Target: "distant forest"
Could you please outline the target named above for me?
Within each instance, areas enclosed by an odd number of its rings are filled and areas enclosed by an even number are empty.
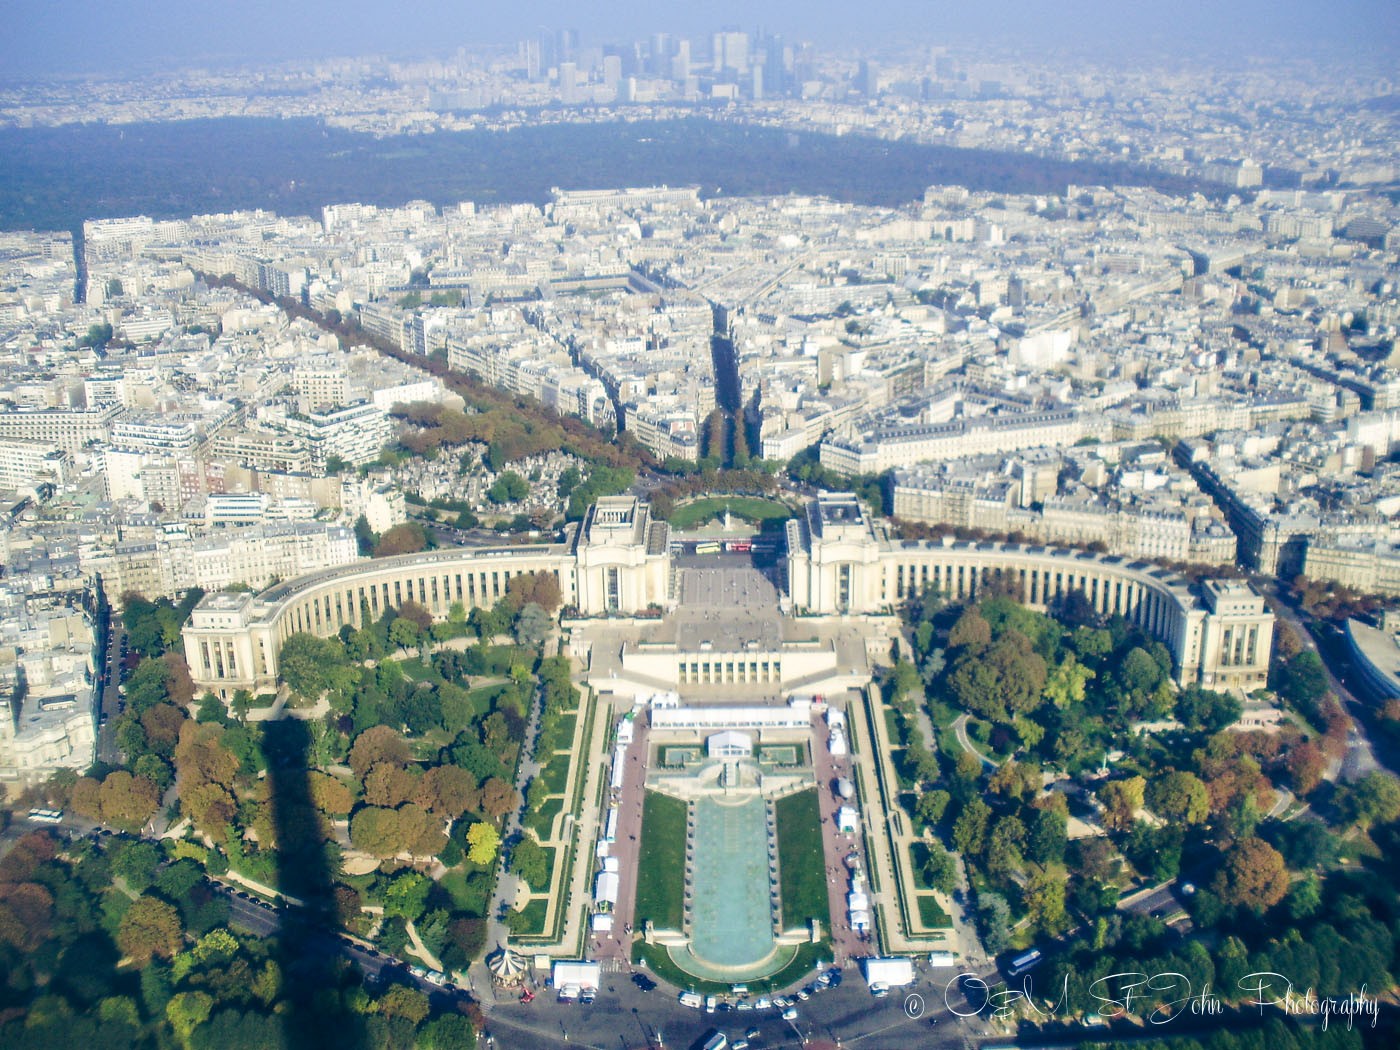
[[[0,130],[0,229],[77,229],[85,219],[145,214],[160,218],[252,208],[318,216],[324,204],[356,201],[388,206],[422,198],[439,206],[469,200],[486,205],[508,202],[546,202],[551,188],[603,188],[657,184],[699,185],[705,195],[814,194],[863,204],[897,207],[918,199],[929,184],[944,183],[1000,193],[1063,193],[1068,183],[1151,185],[1170,193],[1225,192],[1185,178],[1123,164],[1053,161],[1027,154],[918,145],[855,135],[836,136],[734,125],[698,117],[672,121],[543,125],[503,131],[452,132],[385,138],[328,128],[314,120],[228,119]]]

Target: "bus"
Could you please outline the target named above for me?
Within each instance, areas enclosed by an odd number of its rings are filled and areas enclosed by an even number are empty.
[[[37,822],[56,824],[61,822],[63,815],[63,811],[39,808],[34,808],[29,811],[28,816],[29,820]]]
[[[1014,978],[1028,972],[1040,963],[1043,957],[1041,952],[1037,949],[1033,949],[1012,959],[1007,969],[1008,978]]]
[[[696,544],[695,549],[695,554],[708,554],[719,553],[721,550],[721,544],[717,541],[704,541]]]
[[[752,549],[752,545],[751,541],[729,541],[724,544],[725,550],[732,552],[743,553],[749,553]]]
[[[728,1041],[727,1036],[723,1033],[715,1031],[706,1040],[703,1045],[703,1050],[725,1050],[728,1046]]]

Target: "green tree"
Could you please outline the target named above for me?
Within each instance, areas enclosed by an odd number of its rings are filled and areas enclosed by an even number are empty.
[[[385,915],[397,915],[409,922],[415,922],[424,912],[429,894],[433,886],[432,881],[422,874],[415,872],[409,872],[396,877],[390,882],[383,895]]]
[[[1342,800],[1342,810],[1351,822],[1362,828],[1368,828],[1376,824],[1384,824],[1400,819],[1400,778],[1384,770],[1375,770],[1364,775],[1348,789]]]
[[[522,608],[515,621],[515,633],[517,640],[521,645],[534,649],[540,648],[543,644],[550,628],[550,617],[540,605],[530,602]]]
[[[182,992],[172,997],[166,1005],[165,1014],[182,1043],[187,1045],[195,1029],[209,1019],[214,1003],[213,997],[202,991]]]
[[[932,842],[927,845],[927,855],[923,868],[925,883],[934,889],[946,894],[952,893],[956,886],[957,872],[955,860],[939,842]]]
[[[526,833],[511,851],[511,869],[535,890],[539,891],[547,888],[550,876],[548,852],[532,837]]]
[[[1134,776],[1107,782],[1100,787],[1097,794],[1104,807],[1103,820],[1105,827],[1111,830],[1126,830],[1132,825],[1136,812],[1144,806],[1146,782],[1142,776]]]
[[[964,856],[980,854],[985,846],[987,829],[992,813],[990,807],[978,797],[972,797],[963,806],[953,828],[952,837],[954,848]]]
[[[468,858],[475,864],[486,866],[493,862],[500,844],[500,835],[494,825],[486,822],[476,822],[467,830]]]
[[[416,624],[403,617],[397,617],[391,622],[389,636],[391,642],[403,651],[416,646],[420,643],[420,631]]]
[[[502,504],[524,500],[529,494],[529,485],[520,475],[512,471],[507,471],[499,475],[497,479],[487,491],[487,496],[493,503]]]
[[[1155,814],[1173,823],[1196,824],[1202,823],[1210,813],[1210,798],[1205,784],[1194,774],[1186,771],[1175,770],[1155,778],[1146,786],[1145,801]]]
[[[927,826],[935,827],[942,821],[944,814],[951,799],[949,792],[939,789],[924,792],[919,796],[915,809],[915,814],[918,820]]]

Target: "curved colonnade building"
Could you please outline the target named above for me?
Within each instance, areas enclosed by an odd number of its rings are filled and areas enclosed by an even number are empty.
[[[794,614],[841,617],[887,612],[927,586],[957,598],[973,597],[995,581],[1032,607],[1042,608],[1079,589],[1101,614],[1121,614],[1164,642],[1171,651],[1178,683],[1253,689],[1265,683],[1274,619],[1247,583],[1210,579],[1197,587],[1151,563],[1058,548],[995,543],[897,541],[889,539],[850,494],[824,494],[809,503],[805,516],[787,523],[786,590]],[[649,506],[629,496],[601,498],[562,543],[488,548],[458,548],[367,561],[297,577],[256,595],[223,593],[206,596],[184,629],[185,654],[197,687],[229,698],[237,688],[266,693],[276,688],[278,651],[288,637],[300,631],[328,637],[412,599],[443,620],[457,602],[467,609],[495,604],[515,575],[543,572],[556,576],[564,602],[582,616],[623,615],[675,607],[669,525],[650,518]]]

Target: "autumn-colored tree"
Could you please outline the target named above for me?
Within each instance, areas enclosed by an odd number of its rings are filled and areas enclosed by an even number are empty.
[[[308,775],[308,779],[311,801],[322,811],[332,816],[345,816],[353,809],[354,800],[350,790],[337,778],[318,771],[311,771]]]
[[[239,758],[222,743],[224,728],[214,724],[201,724],[186,720],[180,728],[180,738],[175,751],[175,760],[183,786],[205,783],[219,784],[227,788],[232,786],[239,769]]]
[[[102,817],[105,823],[135,831],[146,823],[155,813],[159,804],[159,791],[156,785],[148,779],[119,770],[108,775],[103,782],[100,791]]]
[[[1223,864],[1212,884],[1212,888],[1224,904],[1261,913],[1281,901],[1288,891],[1290,881],[1283,857],[1277,850],[1258,838],[1248,838],[1234,844],[1227,853]]]
[[[1136,811],[1144,806],[1146,782],[1142,776],[1135,776],[1124,779],[1107,782],[1098,789],[1097,795],[1105,808],[1103,816],[1104,826],[1110,830],[1127,830],[1133,823]]]
[[[220,842],[224,840],[226,826],[236,817],[237,805],[229,791],[220,784],[204,783],[181,788],[181,800],[184,813],[194,822],[196,828]]]
[[[505,600],[507,606],[513,614],[517,614],[528,604],[533,603],[538,605],[548,614],[553,615],[562,603],[562,593],[558,579],[553,572],[536,572],[519,574],[511,577],[507,584]]]
[[[1293,790],[1298,796],[1305,797],[1313,792],[1321,782],[1327,766],[1327,758],[1322,749],[1314,741],[1304,741],[1291,747],[1284,758],[1284,766]]]
[[[32,882],[0,883],[0,944],[7,944],[19,951],[26,952],[36,949],[48,938],[52,919],[54,898],[45,886]]]
[[[373,726],[360,734],[350,752],[348,763],[357,776],[363,779],[374,765],[381,763],[404,765],[409,761],[410,753],[407,743],[397,731],[387,726]]]
[[[421,552],[427,548],[427,536],[422,526],[414,522],[407,522],[392,527],[382,534],[374,552],[374,557],[383,557]]]
[[[181,727],[187,719],[185,713],[181,708],[169,703],[159,703],[149,708],[140,715],[141,723],[150,747],[162,755],[169,756],[173,753]]]
[[[403,823],[397,810],[378,807],[364,807],[352,816],[350,826],[351,842],[358,848],[376,857],[390,857],[406,850],[408,844]]]
[[[369,805],[392,808],[397,807],[415,797],[418,787],[417,778],[404,766],[389,762],[379,762],[372,767],[364,777],[364,799]]]
[[[417,797],[419,804],[441,817],[454,820],[465,812],[476,809],[480,804],[480,793],[474,776],[466,770],[454,765],[443,765],[428,770],[419,783]]]
[[[101,822],[102,818],[100,790],[101,785],[99,781],[90,777],[81,777],[74,784],[70,798],[70,806],[75,813],[90,820]]]
[[[182,948],[183,930],[178,911],[171,905],[156,897],[144,895],[132,902],[122,919],[117,933],[117,943],[123,954],[138,967],[144,967],[155,957],[169,959]]]
[[[168,652],[161,658],[168,668],[166,688],[170,700],[181,707],[186,706],[193,702],[196,690],[190,669],[183,655],[176,652]]]
[[[28,881],[42,864],[46,863],[57,855],[57,843],[52,836],[43,832],[30,832],[19,839],[10,851],[0,861],[0,883],[15,883]]]
[[[519,806],[521,801],[518,793],[508,782],[498,777],[491,777],[482,785],[480,806],[483,814],[494,819],[499,819]]]
[[[431,629],[433,622],[432,614],[427,608],[417,601],[411,599],[403,602],[396,613],[398,617],[409,620],[418,628],[419,632],[425,634]]]
[[[951,648],[961,648],[975,652],[979,652],[991,644],[991,626],[976,607],[972,606],[963,611],[950,630],[948,643]]]

